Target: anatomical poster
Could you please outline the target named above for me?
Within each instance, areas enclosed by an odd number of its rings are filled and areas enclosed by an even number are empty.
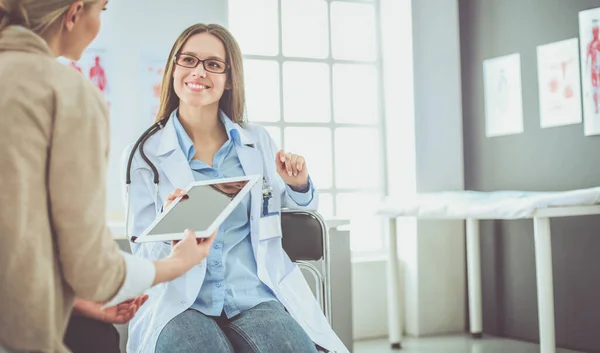
[[[577,38],[566,40],[539,46],[537,48],[540,127],[545,128],[581,123],[582,118],[580,80],[579,59],[578,53],[579,47]]]
[[[161,87],[166,59],[159,55],[144,53],[141,58],[141,63],[140,67],[141,71],[142,103],[143,106],[145,119],[148,119],[148,123],[152,123],[155,119],[158,112],[160,100]]]
[[[483,63],[484,91],[485,103],[485,128],[487,137],[500,136],[521,133],[523,132],[523,118],[521,77],[520,57],[519,53],[486,60]]]
[[[110,97],[109,99],[110,87],[106,56],[106,51],[102,49],[87,48],[83,54],[80,60],[76,62],[62,58],[59,59],[59,61],[68,65],[82,74],[87,78],[103,93],[106,100],[110,107]]]
[[[600,105],[599,101],[600,87],[600,30],[599,26],[600,20],[600,8],[579,12],[579,19],[580,49],[581,73],[581,78],[584,124],[584,135],[596,135],[600,134],[600,114],[599,109]]]

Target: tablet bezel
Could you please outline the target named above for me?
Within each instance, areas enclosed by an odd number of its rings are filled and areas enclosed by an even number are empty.
[[[187,194],[193,187],[202,186],[241,181],[247,181],[243,188],[236,194],[226,207],[206,230],[195,230],[197,238],[206,238],[210,237],[238,205],[256,184],[260,180],[261,176],[257,175],[251,175],[249,176],[203,180],[190,183],[184,190]],[[183,198],[178,196],[173,202],[158,215],[155,219],[133,242],[138,243],[179,240],[183,239],[184,235],[183,231],[171,233],[157,234],[149,234],[154,228],[165,216],[171,212],[176,212],[176,207]],[[190,199],[184,202],[192,202]]]

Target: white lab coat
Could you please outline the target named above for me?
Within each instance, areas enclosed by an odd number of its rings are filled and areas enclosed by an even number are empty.
[[[314,342],[333,352],[349,352],[330,327],[301,272],[282,249],[282,236],[280,215],[261,218],[262,194],[262,182],[258,182],[251,192],[251,240],[257,264],[258,276],[275,294],[291,315],[309,335]],[[183,276],[169,283],[157,285],[148,291],[149,299],[140,309],[130,324],[127,353],[153,353],[159,334],[168,322],[193,304],[199,292],[205,276],[206,265],[205,261]],[[264,170],[274,191],[271,201],[273,208],[316,209],[319,197],[316,192],[311,203],[305,207],[299,207],[287,193],[284,182],[277,173],[275,164],[276,146],[265,129],[256,125],[248,124],[243,127],[236,125],[241,144],[235,146],[241,165],[247,175],[262,175]],[[185,188],[194,178],[188,162],[179,146],[174,124],[171,118],[163,129],[147,140],[144,147],[144,152],[157,168],[160,177],[158,203],[159,209],[169,193],[176,188]],[[138,151],[134,158],[131,169],[132,184],[130,189],[132,225],[130,235],[140,234],[156,217],[155,209],[153,175]],[[131,244],[134,254],[151,259],[159,259],[169,255],[171,246],[162,242]],[[124,177],[131,146],[123,154],[122,176]]]

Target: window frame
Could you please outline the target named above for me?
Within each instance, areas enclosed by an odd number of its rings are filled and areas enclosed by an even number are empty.
[[[343,218],[348,218],[343,216],[337,216],[337,195],[342,194],[368,192],[378,192],[382,200],[388,193],[388,156],[385,123],[384,89],[381,17],[381,0],[319,0],[327,3],[328,54],[326,58],[289,57],[283,55],[283,25],[282,21],[283,9],[283,0],[274,0],[277,4],[277,17],[278,42],[277,55],[244,54],[244,60],[261,60],[277,62],[279,73],[279,120],[275,122],[260,122],[249,119],[249,121],[270,128],[279,128],[281,140],[277,141],[284,150],[286,148],[285,137],[285,128],[294,127],[311,127],[328,128],[331,136],[332,186],[327,188],[319,188],[316,184],[318,192],[330,194],[333,200],[332,215],[323,215],[327,218],[331,216]],[[326,63],[329,68],[329,93],[331,101],[329,109],[330,122],[291,122],[285,121],[284,114],[284,62]],[[381,169],[380,174],[379,187],[373,188],[337,188],[336,183],[336,128],[356,128],[377,128],[380,156],[379,165]],[[365,64],[373,66],[376,72],[377,86],[377,110],[378,114],[376,123],[369,124],[353,123],[339,123],[335,121],[334,102],[334,79],[333,69],[335,64]],[[375,57],[374,61],[360,60],[337,59],[332,56],[332,18],[331,7],[334,2],[367,4],[372,5],[374,10],[375,36]],[[377,257],[386,253],[387,243],[383,237],[384,221],[380,220],[382,230],[379,235],[382,247],[374,251],[363,251],[355,248],[352,253],[353,258]],[[359,172],[368,172],[369,166],[363,166]],[[234,5],[229,1],[229,8]],[[372,234],[362,236],[372,237]]]

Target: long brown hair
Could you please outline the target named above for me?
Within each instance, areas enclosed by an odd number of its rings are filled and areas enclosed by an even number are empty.
[[[190,37],[194,35],[206,32],[215,36],[222,42],[225,48],[226,55],[225,59],[229,66],[228,74],[228,80],[231,85],[231,89],[224,92],[219,102],[219,107],[234,123],[244,123],[244,116],[245,96],[242,53],[237,42],[229,31],[225,28],[217,24],[195,24],[183,31],[174,43],[166,63],[162,82],[159,107],[155,122],[168,118],[173,111],[179,106],[179,99],[174,90],[173,83],[174,58],[180,51]]]

